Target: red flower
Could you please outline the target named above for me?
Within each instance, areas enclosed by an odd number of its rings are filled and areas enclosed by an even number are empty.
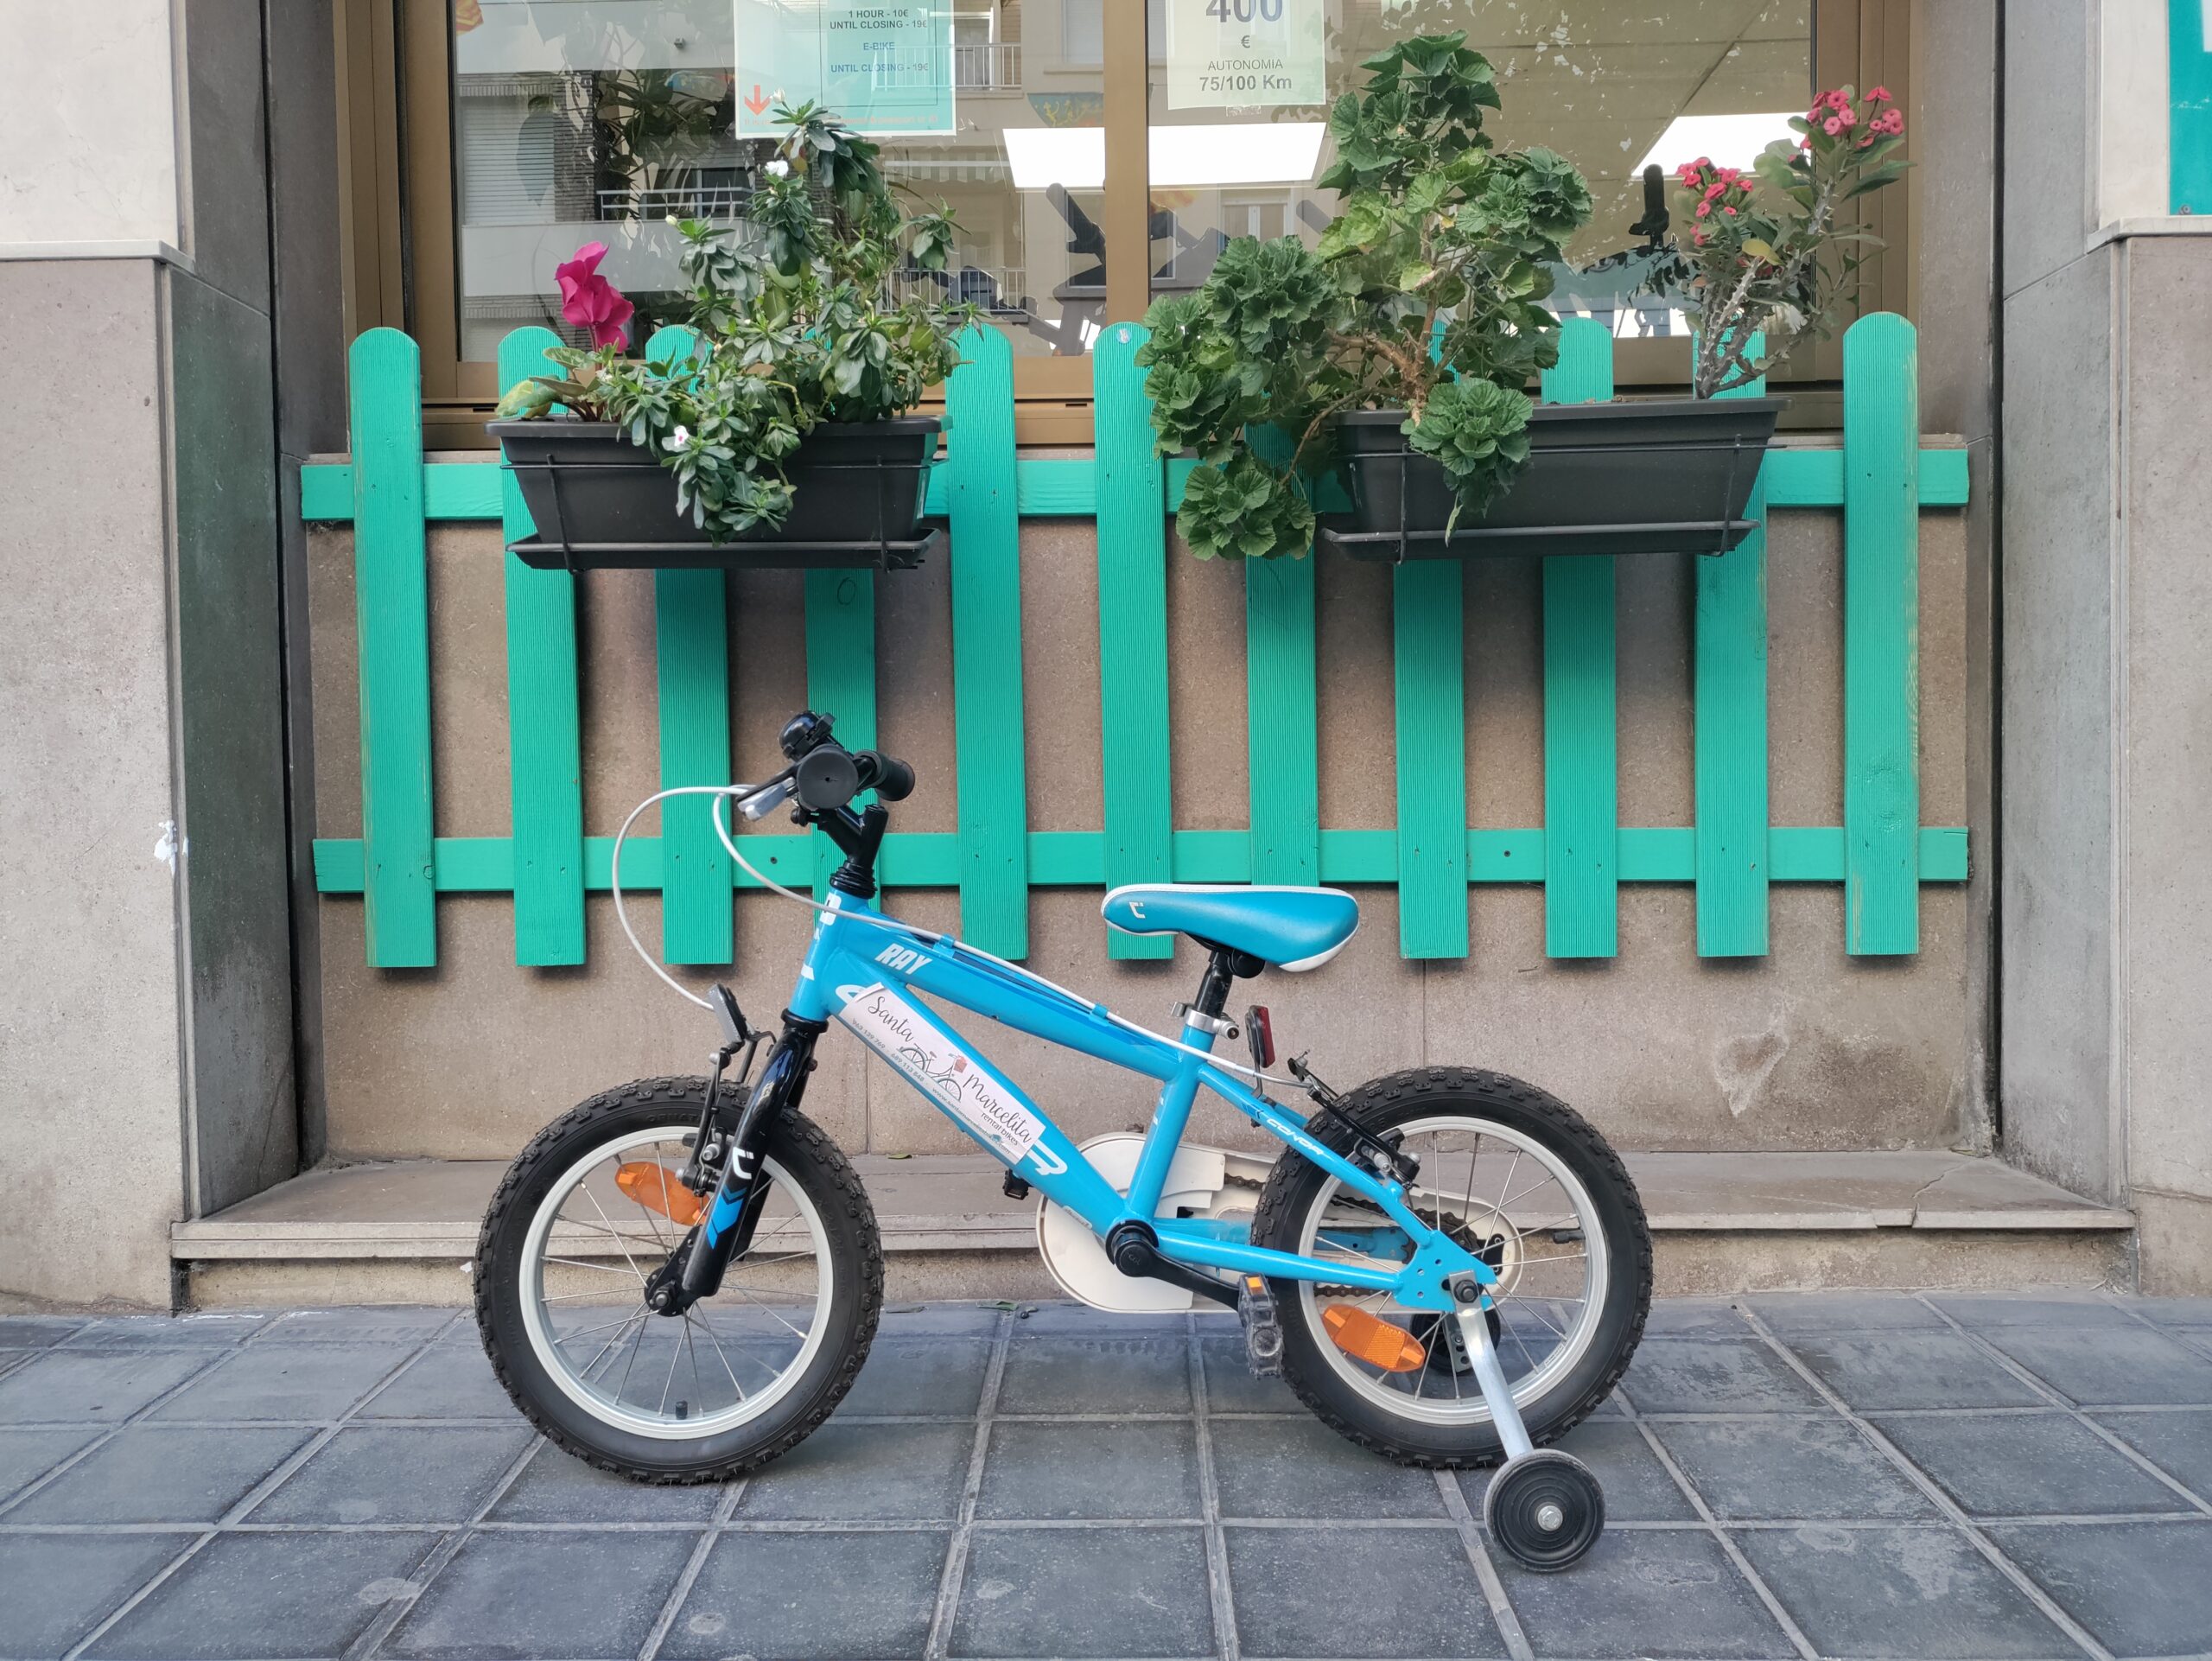
[[[634,308],[596,269],[608,251],[605,244],[594,242],[580,248],[573,258],[556,267],[555,279],[563,297],[563,317],[572,325],[588,328],[594,347],[626,346]]]

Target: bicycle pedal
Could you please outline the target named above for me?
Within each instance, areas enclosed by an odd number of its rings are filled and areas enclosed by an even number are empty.
[[[1263,1278],[1254,1274],[1242,1277],[1237,1308],[1246,1341],[1249,1369],[1255,1378],[1281,1377],[1283,1349],[1283,1340],[1274,1301]]]

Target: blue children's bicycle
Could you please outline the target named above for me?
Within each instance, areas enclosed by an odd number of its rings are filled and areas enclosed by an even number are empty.
[[[1076,1298],[1109,1311],[1185,1308],[1204,1297],[1238,1313],[1254,1370],[1280,1375],[1325,1422],[1369,1449],[1407,1463],[1449,1467],[1498,1463],[1484,1508],[1493,1538],[1530,1569],[1560,1569],[1586,1553],[1603,1527],[1603,1495],[1587,1469],[1546,1443],[1591,1413],[1621,1377],[1643,1327],[1651,1286],[1651,1245],[1640,1200],[1618,1155],[1574,1111],[1529,1084],[1477,1069],[1415,1068],[1337,1094],[1296,1057],[1278,1077],[1267,1011],[1225,1014],[1235,979],[1323,965],[1357,928],[1354,899],[1330,888],[1154,885],[1114,889],[1103,907],[1109,924],[1135,933],[1187,933],[1209,953],[1198,989],[1172,1040],[977,949],[871,909],[887,808],[914,787],[906,763],[836,743],[829,717],[804,713],[782,732],[786,769],[764,784],[659,792],[629,818],[675,794],[704,794],[731,856],[759,879],[722,816],[726,799],[753,820],[786,804],[846,854],[824,903],[759,880],[818,912],[810,945],[772,1041],[719,985],[701,998],[639,954],[677,992],[711,1010],[721,1030],[711,1076],[633,1082],[588,1100],[537,1135],[505,1176],[483,1225],[475,1267],[477,1317],[492,1363],[520,1409],[556,1443],[595,1465],[651,1482],[711,1481],[746,1471],[793,1447],[823,1421],[854,1383],[876,1330],[885,1271],[871,1203],[840,1149],[799,1111],[817,1042],[838,1021],[1007,1166],[1009,1194],[1040,1192],[1039,1243],[1052,1273]],[[1076,1143],[938,1013],[951,1005],[1160,1082],[1149,1131]],[[1288,1146],[1274,1162],[1180,1141],[1201,1086]],[[1246,1060],[1213,1053],[1242,1030]]]

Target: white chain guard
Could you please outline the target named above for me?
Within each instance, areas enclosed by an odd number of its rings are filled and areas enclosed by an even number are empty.
[[[1184,1288],[1153,1279],[1124,1276],[1107,1257],[1102,1242],[1075,1213],[1040,1198],[1038,1217],[1039,1250],[1048,1270],[1068,1295],[1103,1312],[1130,1314],[1181,1312],[1192,1308],[1195,1295]],[[1173,1217],[1179,1209],[1209,1219],[1249,1214],[1257,1199],[1255,1188],[1228,1187],[1230,1175],[1254,1182],[1263,1181],[1271,1163],[1266,1159],[1185,1142],[1170,1161],[1158,1214]],[[1141,1134],[1107,1133],[1079,1144],[1079,1150],[1116,1192],[1126,1194],[1135,1173],[1145,1139]]]

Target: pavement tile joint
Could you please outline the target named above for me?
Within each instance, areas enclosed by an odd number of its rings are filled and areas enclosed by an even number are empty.
[[[1510,1657],[1515,1661],[1897,1658],[1900,1661],[2112,1661],[2212,1654],[2212,1309],[2202,1300],[1859,1294],[1662,1301],[1620,1391],[1566,1441],[1605,1483],[1609,1531],[1593,1556],[1565,1576],[1521,1572],[1480,1529],[1484,1473],[1442,1477],[1376,1461],[1321,1428],[1281,1384],[1247,1374],[1233,1323],[1208,1314],[1130,1321],[1061,1305],[894,1308],[846,1408],[792,1455],[726,1487],[652,1490],[593,1472],[543,1443],[505,1403],[463,1321],[445,1311],[383,1308],[191,1318],[0,1318],[0,1660],[553,1658],[838,1658]]]

